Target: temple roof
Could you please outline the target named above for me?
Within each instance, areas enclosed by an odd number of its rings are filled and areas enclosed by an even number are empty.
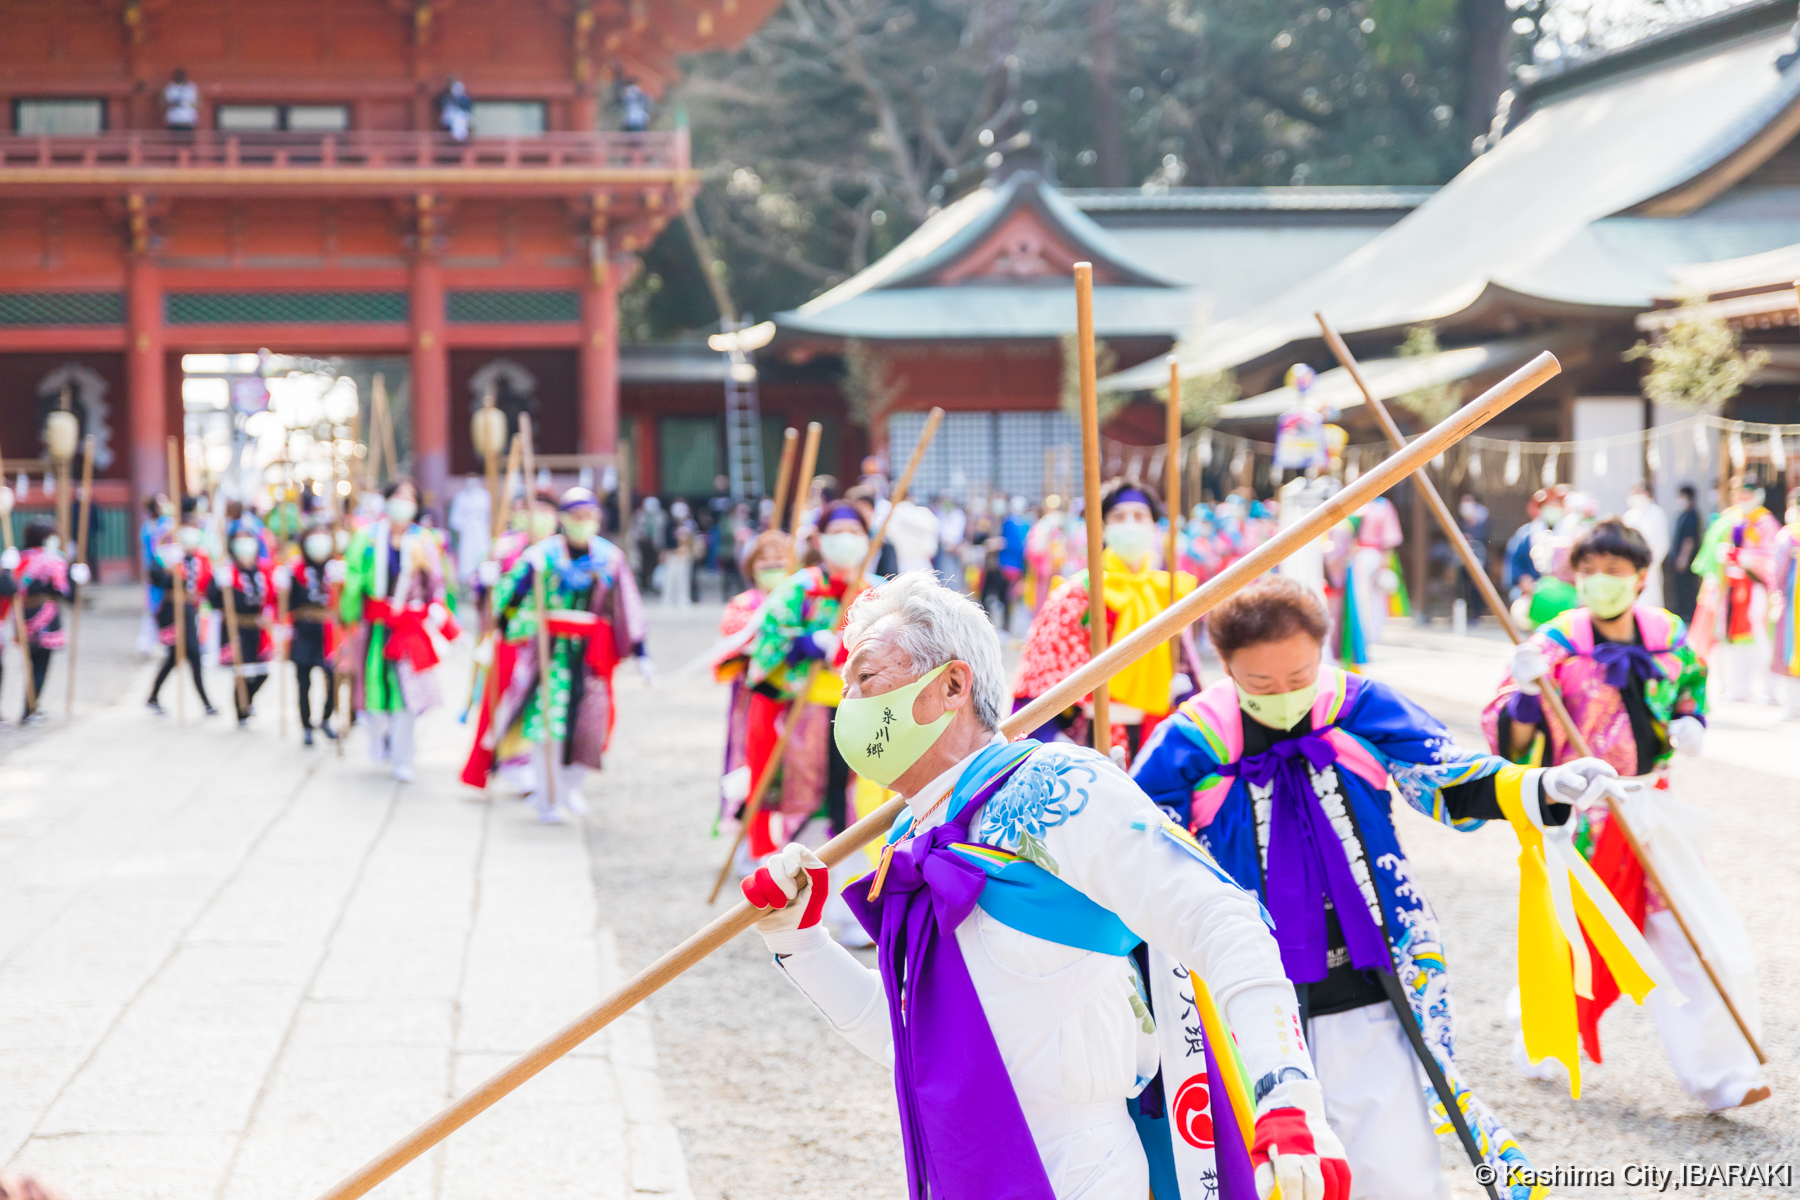
[[[1661,35],[1647,46],[1600,57],[1526,85],[1514,102],[1514,121],[1498,144],[1405,218],[1325,270],[1236,317],[1221,321],[1180,351],[1185,367],[1210,370],[1274,361],[1291,343],[1318,341],[1314,312],[1323,311],[1345,333],[1398,332],[1416,323],[1478,326],[1504,305],[1526,305],[1548,316],[1625,316],[1650,307],[1678,264],[1746,255],[1800,242],[1800,207],[1787,203],[1791,188],[1765,188],[1754,174],[1800,129],[1800,70],[1779,70],[1777,60],[1793,46],[1786,32],[1795,12],[1791,0],[1770,0]]]
[[[1036,174],[1026,171],[964,196],[932,216],[890,252],[858,274],[794,310],[775,315],[774,322],[782,333],[887,340],[1048,338],[1074,331],[1075,312],[1069,282],[1075,261],[1093,263],[1097,336],[1176,336],[1186,327],[1195,301],[1189,289],[1139,263],[1118,241]]]

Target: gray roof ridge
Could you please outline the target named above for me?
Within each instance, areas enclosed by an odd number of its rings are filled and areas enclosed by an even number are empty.
[[[1138,188],[1113,188],[1061,189],[1061,196],[1083,212],[1108,212],[1133,210],[1251,210],[1358,211],[1417,207],[1438,190],[1438,185],[1273,185],[1173,188],[1147,192]]]

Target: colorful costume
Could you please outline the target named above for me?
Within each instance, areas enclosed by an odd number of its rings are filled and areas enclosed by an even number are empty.
[[[1029,627],[1014,688],[1015,708],[1042,694],[1090,659],[1088,575],[1084,570],[1052,593]],[[1175,706],[1170,691],[1178,671],[1168,644],[1162,643],[1113,677],[1108,688],[1113,743],[1134,752]],[[1110,549],[1103,557],[1108,646],[1159,615],[1169,604],[1169,572],[1147,569],[1133,571]],[[1073,740],[1084,741],[1073,712],[1055,719],[1058,728],[1069,731]],[[1197,585],[1192,575],[1176,572],[1177,599],[1190,593]],[[1054,737],[1058,729],[1046,728],[1036,732],[1039,738]],[[1091,697],[1083,697],[1082,707],[1091,706]]]
[[[149,560],[146,572],[150,585],[162,595],[156,614],[159,641],[166,648],[164,660],[154,680],[148,703],[153,710],[161,711],[158,698],[164,682],[177,666],[175,597],[174,584],[177,571],[181,572],[183,583],[183,652],[197,692],[208,715],[214,711],[204,685],[199,634],[198,607],[212,584],[212,562],[203,550],[183,547],[179,542],[168,542],[158,547],[158,554]],[[172,561],[166,564],[163,556],[165,552]]]
[[[715,682],[731,684],[726,719],[726,739],[721,777],[721,821],[729,820],[750,794],[747,742],[752,693],[746,679],[748,666],[745,649],[755,632],[754,621],[768,594],[753,587],[734,596],[726,605],[719,624],[719,639],[712,664]]]
[[[1790,521],[1775,538],[1769,576],[1772,613],[1771,630],[1773,672],[1779,679],[1785,715],[1791,718],[1800,717],[1800,507],[1789,507]]]
[[[215,573],[206,594],[208,603],[223,614],[226,602],[232,603],[238,644],[222,657],[234,670],[232,693],[237,717],[240,723],[246,721],[255,695],[266,681],[273,640],[265,626],[275,615],[275,586],[269,565],[263,559],[247,569],[234,559],[228,561],[223,571]],[[237,674],[243,677],[242,694],[237,687]]]
[[[1378,641],[1390,612],[1390,601],[1397,588],[1398,572],[1394,569],[1395,553],[1404,540],[1396,510],[1385,497],[1377,497],[1349,518],[1347,523],[1352,542],[1344,563],[1335,643],[1339,662],[1360,666],[1369,662],[1369,648]]]
[[[24,549],[15,570],[0,573],[0,617],[8,620],[7,633],[16,633],[17,621],[12,619],[11,604],[22,604],[33,684],[32,694],[39,698],[40,707],[53,651],[66,645],[61,603],[74,597],[67,561],[56,551],[41,546]],[[28,705],[23,711],[22,719],[32,718],[33,711]]]
[[[1772,702],[1772,681],[1767,667],[1771,660],[1767,580],[1771,580],[1776,539],[1781,529],[1774,516],[1760,504],[1731,506],[1717,515],[1705,534],[1692,569],[1704,579],[1695,617],[1695,649],[1716,668],[1723,697],[1731,700]]]
[[[1750,1021],[1757,1020],[1754,962],[1740,920],[1701,866],[1693,843],[1710,818],[1668,795],[1665,769],[1671,756],[1669,724],[1681,717],[1705,720],[1707,670],[1687,641],[1685,625],[1672,612],[1641,604],[1631,610],[1636,632],[1632,643],[1613,643],[1598,632],[1586,607],[1564,613],[1533,635],[1569,712],[1595,755],[1606,760],[1623,776],[1659,775],[1650,794],[1628,802],[1627,815],[1643,809],[1642,820],[1630,819],[1642,845],[1677,856],[1661,874],[1666,885],[1684,889],[1679,901],[1709,948],[1708,958],[1724,973],[1735,1002]],[[1735,1107],[1758,1082],[1758,1065],[1660,896],[1646,885],[1644,868],[1605,808],[1595,808],[1578,815],[1574,842],[1647,940],[1688,999],[1677,1007],[1669,997],[1653,992],[1648,1001],[1670,1059],[1685,1089],[1712,1109]],[[1526,758],[1537,765],[1556,765],[1577,757],[1560,725],[1546,718],[1538,696],[1524,692],[1508,677],[1484,712],[1483,725],[1491,746],[1506,751],[1520,722],[1538,729]],[[1602,1062],[1598,1021],[1621,991],[1603,962],[1594,962],[1591,997],[1576,997],[1582,1046],[1594,1063]]]
[[[894,1069],[911,1197],[1105,1197],[1248,1200],[1255,1196],[1244,1133],[1252,1113],[1283,1108],[1314,1073],[1295,1029],[1295,1004],[1260,907],[1105,757],[1069,743],[1008,742],[998,737],[920,789],[889,834],[891,858],[873,900],[874,874],[856,881],[843,893],[878,946],[878,970],[870,971],[812,927],[766,936],[780,967],[850,1043]]]
[[[330,739],[338,736],[331,725],[337,699],[336,672],[333,666],[341,637],[334,598],[335,586],[326,579],[326,565],[303,560],[292,567],[287,606],[292,630],[289,656],[295,668],[299,714],[303,731],[309,740],[314,726],[311,703],[312,674],[316,669],[322,673],[326,690],[319,726]]]
[[[1495,756],[1460,751],[1439,722],[1386,685],[1326,665],[1309,718],[1282,732],[1244,718],[1232,680],[1209,686],[1163,723],[1134,766],[1134,778],[1163,810],[1188,826],[1229,875],[1269,904],[1287,975],[1298,987],[1329,1122],[1347,1148],[1356,1194],[1402,1200],[1436,1196],[1439,1151],[1434,1132],[1451,1128],[1442,1099],[1422,1076],[1380,973],[1396,975],[1410,1013],[1453,1090],[1487,1162],[1502,1173],[1527,1161],[1495,1114],[1459,1082],[1453,1043],[1451,990],[1435,914],[1415,881],[1394,829],[1389,788],[1425,816],[1463,832],[1503,816],[1502,800],[1537,797],[1535,774]],[[1520,1184],[1501,1192],[1519,1200],[1542,1193]]]
[[[617,718],[612,674],[620,660],[643,653],[646,623],[641,600],[623,551],[596,535],[580,556],[574,556],[565,536],[558,534],[539,541],[519,557],[494,590],[494,610],[501,634],[492,668],[499,685],[491,708],[484,704],[474,744],[462,778],[473,786],[483,786],[495,762],[522,761],[536,780],[531,797],[541,819],[556,819],[555,805],[578,816],[586,811],[580,788],[585,769],[600,769]],[[539,657],[537,583],[541,571],[550,638],[548,703]],[[547,738],[555,776],[553,788],[545,788],[542,758]]]
[[[377,761],[392,760],[396,776],[408,780],[412,774],[415,717],[442,702],[435,669],[440,659],[435,639],[453,640],[458,632],[445,606],[446,588],[440,542],[431,531],[414,522],[398,532],[385,516],[356,532],[346,553],[346,581],[339,598],[339,616],[350,631],[340,652],[339,666],[353,681],[353,704],[370,722],[371,754]]]

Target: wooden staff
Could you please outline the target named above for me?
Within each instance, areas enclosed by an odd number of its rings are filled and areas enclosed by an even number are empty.
[[[522,412],[519,417],[519,442],[521,446],[524,492],[526,498],[527,528],[528,533],[533,533],[531,517],[536,503],[536,477],[534,435],[530,414]]]
[[[536,612],[536,641],[539,661],[541,722],[544,736],[544,790],[548,811],[554,811],[556,805],[554,740],[551,729],[552,681],[551,661],[552,643],[549,632],[546,575],[546,565],[540,565],[533,568],[533,587]]]
[[[27,711],[35,711],[37,704],[35,683],[29,649],[28,629],[24,614],[24,591],[21,587],[16,593],[12,604],[21,659]],[[10,506],[5,513],[0,515],[0,529],[3,533],[5,550],[15,549],[11,512]]]
[[[500,490],[499,449],[491,445],[483,456],[485,479],[491,506],[490,539],[497,538],[503,529],[504,511],[504,499]],[[490,387],[484,399],[484,407],[494,407],[494,389]]]
[[[504,486],[505,494],[504,504],[510,505],[515,478],[521,479],[521,492],[529,498],[530,488],[524,486],[522,481],[523,439],[520,432],[515,432],[508,452]],[[528,417],[522,414],[521,422],[528,422]],[[529,503],[526,511],[529,513]]]
[[[180,532],[183,522],[181,502],[186,482],[181,472],[181,446],[176,434],[167,437],[167,456],[170,494],[173,505],[177,546],[180,551],[176,567],[171,573],[171,595],[174,629],[176,708],[176,725],[185,724],[185,695],[183,677],[186,667],[185,610],[185,592],[186,560],[185,545],[180,542]]]
[[[783,436],[783,445],[778,468],[772,509],[768,529],[779,530],[783,525],[782,517],[789,488],[789,478],[793,465],[800,433],[795,427],[787,427]]]
[[[96,451],[96,439],[92,433],[84,438],[82,479],[78,517],[76,562],[87,563],[93,464]],[[72,716],[81,616],[80,594],[78,588],[72,587],[70,635],[65,706],[65,716]]]
[[[793,486],[792,509],[789,527],[790,538],[797,540],[801,519],[810,498],[822,429],[820,422],[809,422],[806,431],[806,438],[801,456],[799,472]]]
[[[708,898],[708,904],[716,902],[754,814],[759,813],[766,793],[798,718],[808,706],[811,689],[821,666],[815,663],[790,706],[782,731],[768,759],[768,765],[743,809],[743,817]],[[878,557],[895,509],[906,497],[913,477],[938,429],[944,415],[943,408],[933,407],[907,466],[891,493],[889,510],[875,534],[859,570],[847,591],[836,618],[836,630],[842,631],[850,608]]]
[[[1170,379],[1166,429],[1166,471],[1165,506],[1169,519],[1166,566],[1169,576],[1169,605],[1176,602],[1176,570],[1178,547],[1178,525],[1182,513],[1181,490],[1181,431],[1180,370],[1178,361],[1172,356],[1170,362]]]
[[[277,676],[277,698],[279,718],[279,736],[285,740],[287,726],[285,700],[286,665],[289,661],[289,647],[292,631],[288,624],[288,587],[275,586],[277,608],[275,638],[276,648],[275,668]]]
[[[57,483],[55,518],[56,530],[62,546],[66,550],[70,541],[69,521],[70,517],[70,464],[68,460],[58,460],[55,464]],[[70,387],[66,382],[61,389],[58,412],[68,412],[70,408]]]
[[[1086,538],[1088,573],[1090,659],[1098,659],[1107,646],[1106,613],[1104,595],[1104,558],[1103,521],[1100,509],[1101,472],[1092,304],[1092,264],[1080,261],[1073,266],[1077,309],[1077,338],[1082,427]],[[1108,689],[1103,681],[1092,691],[1092,745],[1103,754],[1110,754],[1111,734]]]
[[[1651,884],[1661,896],[1710,981],[1761,1065],[1769,1061],[1720,977],[1702,949],[1692,927],[1662,882],[1655,866],[1622,813],[1617,799],[1609,793],[1606,797],[1610,818],[1616,822]],[[1413,480],[1484,599],[1510,640],[1516,645],[1524,640],[1499,592],[1437,489],[1422,468]],[[1358,363],[1341,337],[1322,314],[1315,314],[1328,345],[1357,385],[1390,441],[1397,446],[1404,445],[1404,437],[1389,411],[1364,380]],[[1579,757],[1594,757],[1591,746],[1567,710],[1553,678],[1539,680],[1541,704],[1564,732],[1567,742]]]
[[[1296,551],[1318,538],[1334,525],[1561,371],[1559,362],[1546,351],[1296,522],[1084,665],[1003,722],[999,731],[1010,739],[1033,730]],[[453,1103],[322,1195],[319,1200],[356,1200],[600,1030],[766,915],[746,901],[733,907],[634,976],[604,1000]],[[828,867],[842,861],[884,833],[906,807],[906,799],[897,796],[826,844],[818,853]]]
[[[227,636],[231,644],[234,687],[240,719],[248,714],[248,693],[242,658],[242,644],[239,634],[235,586],[223,586],[220,591]],[[239,574],[242,570],[227,543],[226,550],[226,563],[228,570]],[[229,574],[225,583],[230,584]]]
[[[400,461],[397,453],[396,438],[391,409],[388,403],[384,376],[378,372],[372,379],[372,418],[374,410],[379,412],[382,442],[390,479],[400,475]]]

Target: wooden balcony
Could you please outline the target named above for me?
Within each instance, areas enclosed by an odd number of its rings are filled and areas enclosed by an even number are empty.
[[[0,137],[0,196],[142,193],[161,195],[404,195],[427,192],[449,195],[565,195],[610,190],[662,189],[698,183],[691,170],[687,130],[668,132],[551,133],[535,137],[450,139],[441,133],[351,132],[330,134],[125,131],[88,137]]]

